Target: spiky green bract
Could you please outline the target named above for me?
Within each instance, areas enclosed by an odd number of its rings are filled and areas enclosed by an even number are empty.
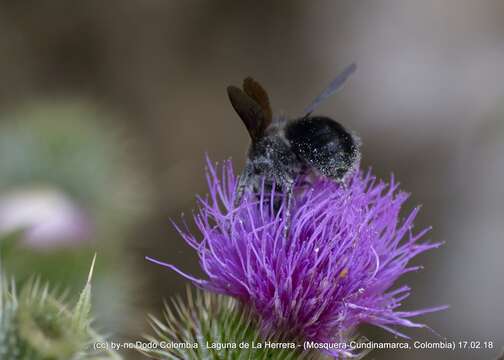
[[[280,339],[268,338],[262,338],[259,332],[254,314],[233,298],[197,290],[193,291],[188,288],[186,299],[177,298],[173,299],[171,306],[165,303],[164,320],[150,316],[151,325],[157,337],[145,336],[151,349],[144,349],[142,352],[152,358],[162,360],[170,359],[193,360],[209,359],[222,360],[259,360],[263,359],[280,360],[309,359],[321,359],[319,354],[303,352],[302,343],[300,348],[288,349],[273,349],[265,346],[266,342],[298,345],[296,343],[284,342]],[[263,345],[262,349],[254,348],[259,344]],[[240,347],[240,344],[247,344],[248,348]]]
[[[58,294],[50,289],[48,285],[44,285],[38,280],[32,280],[25,285],[18,295],[13,282],[8,282],[6,276],[0,273],[0,359],[5,360],[72,360],[95,359],[120,359],[119,355],[109,352],[94,352],[92,344],[104,340],[91,328],[90,307],[90,294],[91,288],[89,280],[81,295],[76,306],[72,307],[66,304],[64,296]]]
[[[78,327],[73,322],[71,317],[62,304],[62,298],[57,297],[54,293],[50,293],[47,285],[42,286],[39,281],[34,281],[22,290],[20,294],[18,311],[17,311],[15,324],[20,341],[21,359],[28,359],[27,352],[32,357],[38,359],[69,359],[87,345],[87,334]]]
[[[14,331],[14,319],[18,305],[18,301],[15,294],[16,294],[14,283],[9,283],[0,271],[0,358],[3,359],[17,347],[17,338]]]

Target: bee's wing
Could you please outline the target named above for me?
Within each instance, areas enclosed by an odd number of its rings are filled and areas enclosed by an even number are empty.
[[[229,86],[227,89],[228,96],[233,107],[245,125],[251,137],[254,141],[262,136],[267,123],[266,116],[261,106],[253,99],[239,88],[234,86]]]
[[[258,103],[261,107],[263,111],[265,117],[265,121],[262,125],[262,129],[263,131],[271,124],[272,120],[272,111],[268,95],[266,91],[259,82],[248,76],[243,83],[243,89],[245,93]]]
[[[307,116],[313,112],[324,100],[334,94],[338,90],[339,90],[346,81],[351,74],[356,71],[356,64],[352,63],[343,70],[329,85],[304,111],[304,115]]]

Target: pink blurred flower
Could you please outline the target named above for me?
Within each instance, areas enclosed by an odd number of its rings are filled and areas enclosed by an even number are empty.
[[[11,191],[0,195],[0,235],[23,229],[22,244],[31,247],[39,249],[49,249],[61,247],[72,247],[90,239],[92,231],[92,225],[90,220],[83,210],[79,208],[75,202],[58,190],[46,188],[27,188]]]

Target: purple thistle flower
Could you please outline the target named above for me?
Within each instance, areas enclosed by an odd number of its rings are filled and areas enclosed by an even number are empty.
[[[200,207],[194,219],[203,239],[198,239],[186,229],[176,228],[187,243],[197,251],[208,280],[197,279],[181,271],[172,265],[148,258],[156,263],[169,267],[204,289],[232,296],[251,306],[260,316],[262,329],[266,332],[280,334],[287,338],[326,342],[344,341],[357,325],[365,323],[381,327],[398,336],[407,337],[393,327],[399,325],[410,327],[426,327],[408,318],[445,308],[441,307],[412,311],[399,311],[401,301],[408,297],[411,288],[404,286],[391,289],[397,279],[405,273],[418,270],[420,266],[408,266],[408,262],[417,255],[427,250],[439,247],[439,243],[430,244],[417,242],[429,229],[414,234],[411,229],[419,209],[415,208],[404,220],[400,221],[400,210],[408,195],[398,190],[398,185],[392,176],[389,184],[377,180],[369,173],[354,172],[344,186],[326,179],[318,179],[308,187],[297,185],[287,238],[284,237],[284,206],[275,211],[273,197],[283,195],[266,192],[264,188],[256,194],[247,194],[236,209],[234,204],[237,181],[230,160],[223,164],[220,177],[215,167],[208,161],[207,179],[210,191],[207,199],[199,198]]]

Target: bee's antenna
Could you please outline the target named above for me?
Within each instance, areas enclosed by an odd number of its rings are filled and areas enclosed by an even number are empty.
[[[304,117],[308,116],[327,98],[334,94],[338,90],[339,90],[346,81],[351,74],[355,71],[357,67],[355,63],[352,63],[343,70],[329,85],[304,111]]]

